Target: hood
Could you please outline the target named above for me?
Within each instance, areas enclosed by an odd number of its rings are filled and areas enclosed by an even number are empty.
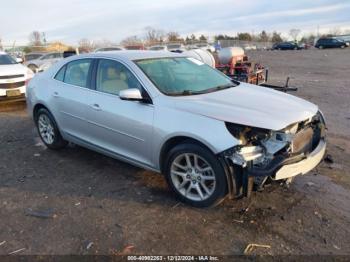
[[[318,110],[317,106],[307,101],[285,93],[267,88],[243,83],[241,82],[239,86],[207,94],[181,97],[175,97],[175,106],[177,109],[227,122],[239,124],[253,127],[257,127],[276,131],[284,128],[291,124],[305,120],[315,115]]]
[[[27,71],[27,68],[21,64],[13,64],[9,65],[0,65],[0,76],[4,76],[13,75],[22,74],[26,75]]]

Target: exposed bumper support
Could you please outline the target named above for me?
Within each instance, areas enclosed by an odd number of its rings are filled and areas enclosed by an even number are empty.
[[[282,156],[278,156],[273,159],[269,165],[263,169],[254,167],[248,168],[247,172],[249,176],[258,177],[270,176],[276,180],[284,179],[296,176],[297,175],[302,175],[307,173],[316,167],[322,160],[325,154],[326,150],[326,143],[324,139],[321,139],[317,147],[309,155],[305,156],[297,156],[290,158],[286,158]]]
[[[301,161],[294,163],[285,165],[280,168],[276,173],[274,177],[276,180],[289,178],[298,175],[303,175],[307,173],[316,167],[322,160],[325,154],[326,150],[326,143],[324,139],[321,139],[320,142],[314,151],[310,153],[311,154],[307,156],[307,158]]]

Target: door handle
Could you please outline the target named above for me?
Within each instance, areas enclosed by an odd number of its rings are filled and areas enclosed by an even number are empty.
[[[58,92],[54,92],[53,95],[55,97],[59,97],[59,93]]]
[[[92,108],[97,111],[101,111],[101,109],[99,105],[98,104],[95,104],[91,105]]]

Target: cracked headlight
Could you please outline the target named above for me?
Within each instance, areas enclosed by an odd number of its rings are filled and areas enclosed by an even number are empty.
[[[266,129],[251,127],[229,123],[225,123],[228,130],[235,138],[239,140],[240,144],[224,152],[225,157],[231,160],[234,164],[246,167],[248,162],[259,163],[264,161],[266,153],[266,151],[262,143],[271,137],[271,131]]]
[[[243,167],[246,167],[248,162],[253,161],[253,162],[264,158],[264,150],[262,147],[258,146],[250,146],[242,147],[238,146],[233,148],[232,149],[225,152],[226,157],[231,160],[233,164],[239,165]]]

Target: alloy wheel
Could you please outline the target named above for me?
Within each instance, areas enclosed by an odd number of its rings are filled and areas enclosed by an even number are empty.
[[[45,143],[50,145],[51,144],[54,142],[55,138],[55,133],[54,128],[48,116],[44,114],[41,114],[38,119],[38,127],[41,138],[43,139]]]
[[[196,201],[202,201],[207,199],[212,195],[215,190],[216,183],[216,179],[214,171],[210,164],[206,160],[200,156],[196,154],[192,153],[185,153],[180,155],[175,158],[171,165],[171,177],[173,184],[178,192],[185,197],[191,200]]]

